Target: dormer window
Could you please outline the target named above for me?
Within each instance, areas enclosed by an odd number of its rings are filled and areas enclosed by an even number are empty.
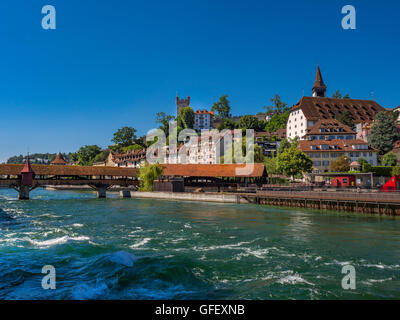
[[[352,146],[353,149],[358,150],[368,150],[368,145],[366,144],[356,144]]]

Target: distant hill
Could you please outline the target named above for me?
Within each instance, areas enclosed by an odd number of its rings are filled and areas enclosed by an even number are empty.
[[[31,164],[49,164],[55,159],[57,154],[55,152],[54,154],[48,153],[35,153],[29,155]],[[26,156],[22,155],[18,155],[20,156],[15,156],[11,157],[7,160],[7,164],[24,164],[26,160]],[[64,158],[68,161],[70,157],[71,154],[63,154]]]

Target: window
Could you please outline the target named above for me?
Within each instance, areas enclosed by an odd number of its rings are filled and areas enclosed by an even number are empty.
[[[320,146],[321,150],[329,150],[329,145],[322,145]]]
[[[329,158],[329,153],[323,153],[322,156],[324,158]]]
[[[362,144],[356,144],[352,146],[354,148],[352,149],[359,150],[368,150],[368,146],[369,145],[365,144],[360,145]]]
[[[329,161],[323,161],[323,166],[329,166]]]
[[[321,161],[313,161],[313,165],[316,166],[321,166]]]

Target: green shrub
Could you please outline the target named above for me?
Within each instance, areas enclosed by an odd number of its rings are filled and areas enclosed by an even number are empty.
[[[157,163],[152,165],[148,164],[143,167],[139,169],[139,173],[140,187],[139,191],[153,191],[153,182],[161,177],[163,170],[163,168]]]
[[[380,176],[391,177],[392,175],[392,168],[394,167],[386,166],[375,166],[373,167],[372,168],[372,172],[373,172],[375,176]]]
[[[392,152],[388,152],[382,157],[382,161],[381,161],[383,166],[395,166],[397,163],[397,158],[396,154]]]
[[[400,176],[400,165],[397,165],[393,167],[392,170],[392,176],[396,175],[399,176]]]

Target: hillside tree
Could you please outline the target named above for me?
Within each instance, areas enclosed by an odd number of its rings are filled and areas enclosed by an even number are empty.
[[[370,135],[368,137],[368,143],[374,148],[378,149],[380,152],[380,154],[385,154],[392,150],[396,142],[400,137],[394,122],[393,117],[389,114],[386,111],[380,112],[376,115],[374,124],[371,129]]]

